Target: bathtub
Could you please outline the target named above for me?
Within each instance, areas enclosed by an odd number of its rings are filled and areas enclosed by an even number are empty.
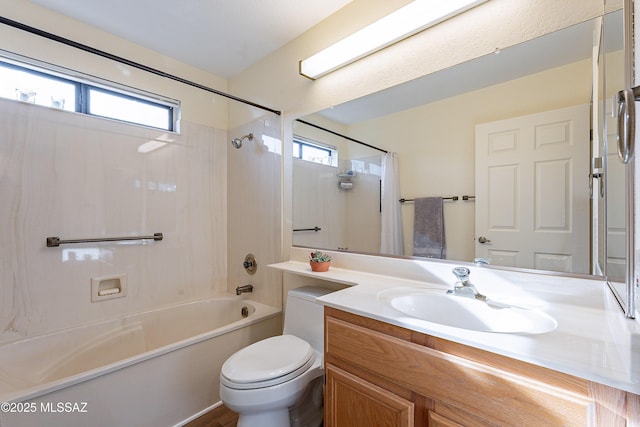
[[[281,333],[282,322],[280,309],[236,297],[229,296],[192,302],[123,317],[9,343],[0,347],[0,427],[41,426],[173,426],[180,425],[219,404],[219,373],[223,362],[235,351],[255,341]]]

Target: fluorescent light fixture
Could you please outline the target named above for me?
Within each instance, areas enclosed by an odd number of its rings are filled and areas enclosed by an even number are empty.
[[[392,13],[316,54],[299,62],[299,69],[300,74],[311,79],[315,79],[410,36],[472,8],[489,0],[414,0],[414,1]]]

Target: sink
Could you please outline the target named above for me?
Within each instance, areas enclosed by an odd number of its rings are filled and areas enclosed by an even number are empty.
[[[412,318],[452,327],[485,332],[504,333],[539,334],[553,331],[557,326],[557,322],[550,316],[542,311],[488,300],[487,302],[469,298],[447,294],[445,289],[394,289],[380,293],[379,299],[382,303]]]

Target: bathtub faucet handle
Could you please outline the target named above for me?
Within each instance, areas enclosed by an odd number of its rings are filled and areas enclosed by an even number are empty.
[[[252,292],[253,290],[253,285],[249,284],[245,285],[236,287],[236,295],[240,295],[246,292]]]
[[[247,254],[245,258],[243,263],[243,267],[246,271],[247,273],[251,275],[255,274],[255,273],[257,269],[257,262],[255,256],[252,254]]]

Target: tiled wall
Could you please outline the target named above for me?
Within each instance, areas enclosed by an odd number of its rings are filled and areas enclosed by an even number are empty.
[[[265,266],[282,260],[282,214],[281,184],[282,176],[282,152],[280,118],[274,114],[254,110],[252,115],[260,116],[228,131],[228,168],[227,172],[228,192],[228,288],[231,293],[238,286],[249,284],[255,285],[253,294],[243,296],[271,305],[278,306],[282,305],[282,294],[280,273]],[[256,257],[258,268],[254,275],[247,274],[243,267],[243,262],[247,254],[252,254]],[[253,141],[245,140],[240,150],[233,148],[230,140],[251,133],[255,136]]]
[[[208,296],[227,287],[227,151],[229,146],[226,131],[183,122],[180,135],[171,134],[162,136],[162,132],[6,100],[0,101],[0,343],[17,338]],[[91,278],[126,273],[128,296],[95,303],[90,302]],[[72,244],[49,249],[45,244],[45,237],[58,235],[61,239],[145,235],[162,231],[165,240],[154,242]],[[159,148],[144,153],[144,143],[160,138],[173,140]]]
[[[380,248],[380,156],[360,161],[363,163],[377,165],[377,170],[354,170],[351,190],[339,189],[338,171],[352,169],[351,160],[340,161],[348,167],[338,168],[295,159],[293,163],[293,215],[294,229],[320,227],[321,231],[301,231],[293,233],[293,244],[310,247],[334,249],[342,248],[354,251],[378,252]]]
[[[313,163],[304,160],[294,159],[293,164],[293,229],[303,229],[317,227],[321,228],[319,232],[307,231],[293,232],[293,244],[319,248],[329,248],[336,249],[347,246],[346,235],[346,212],[347,192],[338,188],[337,168],[330,166]]]

